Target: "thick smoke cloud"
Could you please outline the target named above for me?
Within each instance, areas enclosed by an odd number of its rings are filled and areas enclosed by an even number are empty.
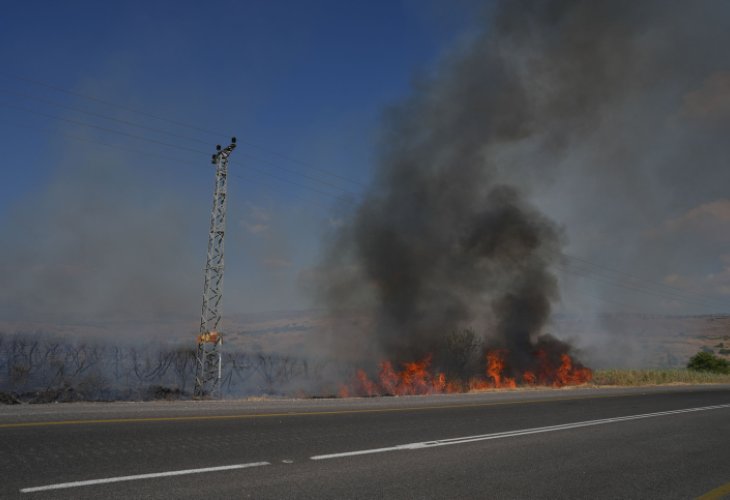
[[[336,351],[367,359],[390,358],[412,360],[434,350],[450,331],[474,327],[492,345],[509,348],[518,359],[535,348],[558,299],[558,271],[565,248],[632,270],[642,266],[657,274],[673,253],[647,242],[647,230],[698,205],[726,196],[716,183],[730,174],[719,172],[718,160],[729,156],[728,146],[720,147],[716,126],[729,116],[712,103],[729,100],[725,81],[714,73],[729,68],[726,52],[718,49],[728,41],[727,21],[730,6],[717,2],[618,1],[614,2],[555,1],[498,1],[485,12],[483,31],[449,53],[433,74],[416,82],[411,98],[386,113],[376,178],[361,204],[333,237],[324,262],[322,295],[333,312],[359,311],[369,318],[357,330],[336,326],[332,341]],[[703,174],[688,176],[689,164]]]
[[[85,323],[103,321],[107,323],[122,322],[125,326],[114,331],[116,335],[131,336],[168,333],[153,322],[179,317],[188,310],[192,319],[197,305],[200,276],[189,271],[200,267],[197,253],[181,250],[190,248],[190,229],[184,221],[197,220],[174,193],[151,183],[155,172],[146,176],[134,167],[140,162],[114,151],[74,144],[58,147],[57,172],[53,179],[15,204],[11,215],[0,224],[6,244],[0,250],[4,280],[0,296],[3,321],[44,322],[58,326],[68,322]],[[145,320],[148,325],[143,329],[136,321]]]

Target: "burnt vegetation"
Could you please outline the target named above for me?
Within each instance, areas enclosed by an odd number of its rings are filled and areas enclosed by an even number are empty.
[[[159,345],[143,348],[138,345],[113,344],[101,341],[64,338],[36,333],[7,334],[0,332],[0,404],[130,400],[170,400],[191,398],[195,368],[195,352],[193,348]],[[223,352],[222,396],[275,395],[305,394],[305,383],[309,386],[321,382],[324,371],[329,367],[326,361],[315,362],[290,356],[263,352]]]

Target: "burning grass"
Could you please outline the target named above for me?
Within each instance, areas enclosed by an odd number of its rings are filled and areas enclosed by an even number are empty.
[[[353,380],[348,384],[341,384],[339,392],[340,397],[358,396],[363,397],[437,394],[467,392],[495,389],[513,389],[519,387],[559,387],[589,383],[592,379],[592,370],[577,363],[566,353],[552,354],[544,350],[534,351],[530,369],[519,371],[509,368],[509,351],[502,349],[495,349],[486,351],[484,358],[484,370],[482,374],[465,379],[448,377],[445,373],[431,367],[433,356],[429,355],[419,361],[401,363],[400,369],[396,369],[391,361],[382,361],[378,371],[373,377],[361,369],[357,371]]]

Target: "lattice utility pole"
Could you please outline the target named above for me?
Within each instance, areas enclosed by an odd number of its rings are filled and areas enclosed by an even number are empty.
[[[237,145],[235,136],[227,148],[216,147],[217,151],[212,157],[212,162],[216,167],[216,176],[206,261],[200,329],[197,339],[196,374],[194,394],[195,398],[218,396],[221,376],[221,355],[220,348],[222,339],[218,329],[222,312],[222,293],[224,262],[224,242],[226,211],[228,158]]]

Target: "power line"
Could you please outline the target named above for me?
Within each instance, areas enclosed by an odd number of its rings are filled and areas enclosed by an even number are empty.
[[[44,87],[73,96],[92,101],[140,115],[218,137],[225,136],[225,134],[180,121],[164,117],[134,108],[80,93],[60,86],[21,76],[11,75],[2,71],[0,75],[5,78],[25,82]],[[349,178],[314,165],[281,153],[272,149],[244,140],[239,140],[239,142],[246,145],[279,157],[293,163],[298,164],[350,183],[358,187],[367,187],[364,183]],[[202,142],[196,138],[195,142]]]
[[[642,313],[646,315],[647,311],[640,309],[636,305],[632,304],[628,304],[624,302],[611,299],[596,294],[588,293],[590,292],[581,291],[581,295],[588,296],[600,301],[621,307],[632,313]]]
[[[707,301],[715,302],[714,307],[722,306],[727,307],[728,303],[726,300],[712,296],[670,286],[662,283],[639,277],[625,271],[621,271],[599,263],[593,262],[578,256],[555,252],[554,255],[563,261],[567,260],[566,264],[575,267],[592,267],[596,269],[591,270],[579,269],[585,272],[589,272],[601,277],[605,280],[617,280],[629,286],[640,287],[656,294],[661,294],[663,297],[680,300],[688,299],[695,302],[700,302],[709,307],[711,307]]]
[[[311,180],[327,186],[344,192],[350,194],[354,194],[353,192],[342,187],[336,184],[332,183],[320,178],[301,173],[291,169],[277,165],[264,158],[258,157],[244,151],[242,154],[257,161],[291,173]]]
[[[3,102],[0,102],[0,106],[25,112],[73,124],[96,129],[101,131],[123,135],[134,139],[148,142],[168,147],[191,152],[208,155],[208,153],[203,151],[164,142],[137,135],[84,122],[67,118],[59,117],[24,107]]]
[[[668,289],[652,288],[657,283],[648,281],[643,283],[637,278],[627,273],[619,272],[620,275],[630,276],[629,280],[619,277],[613,276],[594,270],[577,268],[580,271],[592,273],[596,276],[605,280],[609,280],[620,283],[630,287],[641,288],[657,295],[672,299],[681,300],[688,300],[710,306],[710,301],[715,303],[713,307],[720,305],[727,306],[727,302],[717,298],[689,293],[684,293],[677,289],[672,288]],[[596,266],[600,266],[600,264],[595,264],[582,260],[586,263]]]
[[[574,256],[564,255],[567,259],[602,270],[603,274],[593,271],[594,278],[614,286],[667,299],[708,306],[707,300],[725,304],[721,299],[687,291],[661,283],[642,280],[630,274]],[[0,73],[3,77],[37,85],[147,117],[219,137],[224,134],[204,128],[153,114],[109,101],[90,96],[55,85],[33,79]],[[185,136],[168,131],[58,103],[27,94],[1,89],[5,92],[43,103],[145,130],[203,144],[208,142],[200,139]],[[162,146],[203,154],[207,156],[206,152],[80,121],[51,115],[19,106],[0,102],[0,105],[45,117],[124,136]],[[338,195],[312,187],[272,173],[265,169],[251,165],[238,164],[246,168],[245,172],[267,176],[273,179],[310,190],[320,195],[341,199]],[[247,141],[239,142],[287,160],[304,166],[358,186],[363,186],[362,183],[293,158],[270,149]],[[318,177],[305,174],[299,171],[281,166],[268,160],[249,153],[244,153],[254,160],[283,170],[340,191],[350,193],[343,187]],[[93,141],[76,137],[72,139],[89,142]],[[124,149],[110,144],[98,143],[106,146]],[[173,159],[177,163],[194,163]],[[606,275],[612,273],[627,279]],[[150,153],[137,151],[150,156]],[[700,297],[699,301],[692,297]]]
[[[280,185],[272,183],[270,179],[259,175],[255,172],[243,170],[240,175],[234,174],[229,174],[242,181],[245,181],[247,186],[250,186],[250,180],[245,176],[250,175],[256,176],[255,182],[257,189],[261,188],[270,194],[276,196],[281,196],[283,192]],[[297,194],[296,198],[308,205],[316,206],[323,210],[330,211],[333,206],[317,198],[308,198],[306,199],[302,197],[302,191],[296,191]]]
[[[209,155],[205,151],[199,150],[149,138],[142,136],[81,121],[57,116],[38,111],[21,106],[0,102],[0,106],[6,107],[48,118],[95,129],[110,133],[114,133],[135,139],[179,150],[183,150],[204,155]],[[251,165],[243,165],[239,163],[234,164],[244,166],[284,182],[306,188],[323,195],[338,198],[336,194],[312,187],[277,175],[265,169]],[[340,187],[317,178],[299,173],[308,179],[339,190],[347,194],[353,195],[354,193],[344,190]],[[265,163],[273,165],[270,161]],[[296,173],[296,171],[288,170],[293,173]]]
[[[0,87],[0,92],[3,92],[45,104],[95,117],[120,123],[129,126],[166,135],[187,141],[209,145],[209,141],[204,141],[200,139],[189,137],[164,130],[148,126],[98,113],[93,112],[72,106],[41,98],[25,93],[17,92]]]
[[[102,114],[92,112],[75,107],[36,97],[28,94],[11,91],[6,89],[0,88],[0,92],[4,92],[50,105],[95,117],[101,118],[144,130],[164,134],[187,141],[208,144],[209,141],[205,141],[195,138],[185,136],[164,130],[143,125],[133,122]],[[267,159],[255,156],[247,151],[242,153],[260,162],[292,173],[323,184],[336,189],[346,191],[343,187],[320,178],[303,173],[299,171],[276,164]]]
[[[676,293],[681,295],[701,297],[705,299],[721,303],[726,306],[726,301],[704,294],[675,287],[662,283],[637,277],[629,273],[622,271],[600,264],[592,262],[580,257],[564,254],[565,257],[572,260],[577,261],[582,264],[594,267],[617,275],[624,276],[633,281],[637,281],[652,285],[666,290],[671,293]]]
[[[699,305],[705,307],[709,305],[699,301],[689,300],[666,294],[660,292],[619,281],[616,281],[601,275],[593,274],[588,270],[584,269],[574,269],[567,266],[560,266],[564,271],[579,277],[590,279],[612,286],[644,294],[663,299],[683,302],[694,305]]]
[[[299,160],[275,151],[249,142],[243,141],[245,145],[249,146],[279,157],[292,163],[295,163],[331,176],[350,183],[355,186],[363,188],[368,187],[365,183],[348,178],[341,175],[318,167],[310,163]]]
[[[61,87],[56,85],[25,77],[7,74],[3,72],[0,76],[11,79],[45,87],[53,90],[106,105],[151,118],[194,130],[204,133],[216,136],[218,138],[227,135],[220,132],[217,132],[197,126],[191,125],[183,122],[153,114],[123,105],[84,94]]]
[[[712,305],[700,300],[689,299],[681,296],[665,293],[655,290],[616,280],[594,273],[591,276],[591,271],[585,269],[581,270],[577,270],[567,266],[559,264],[558,266],[566,272],[582,278],[592,279],[605,284],[624,289],[663,299],[676,301],[697,306],[705,307],[710,309],[718,307],[717,305]]]
[[[177,165],[185,165],[200,168],[202,164],[198,162],[176,158],[147,151],[91,139],[61,131],[61,135],[68,139],[133,153],[149,157],[155,157],[173,162]],[[320,195],[324,195],[336,200],[342,201],[342,198],[332,193],[322,191],[312,187],[271,173],[263,169],[241,163],[235,164],[244,167],[240,173],[258,176],[261,181],[261,176],[266,177],[311,191]],[[331,207],[324,203],[317,201],[316,203],[319,207],[330,209]],[[229,176],[245,180],[241,174],[229,173]],[[279,189],[278,194],[284,193]]]

